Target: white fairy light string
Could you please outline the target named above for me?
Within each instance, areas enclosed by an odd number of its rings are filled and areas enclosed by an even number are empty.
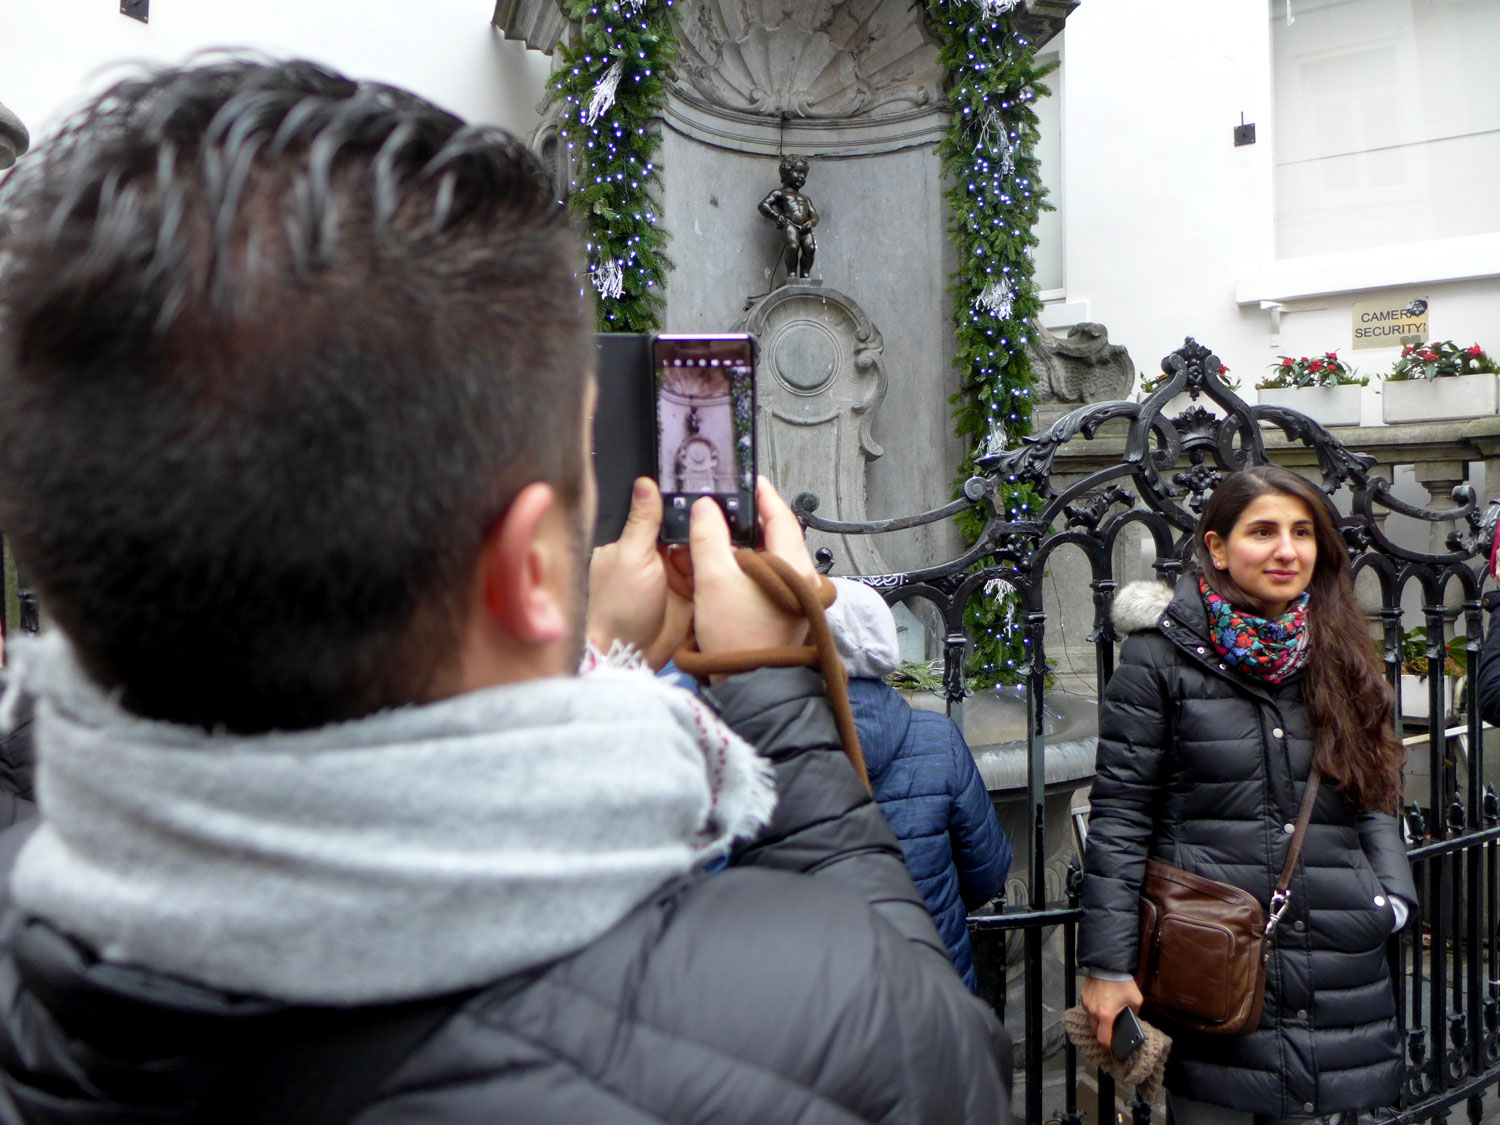
[[[653,193],[661,184],[654,158],[662,140],[653,123],[664,113],[667,94],[665,81],[677,51],[671,0],[558,0],[576,31],[561,49],[563,64],[549,81],[555,97],[567,103],[558,138],[567,145],[567,168],[580,170],[571,179],[565,200],[588,234],[589,281],[597,293],[598,327],[601,331],[648,331],[660,328],[663,284],[671,264],[664,252],[667,237]]]

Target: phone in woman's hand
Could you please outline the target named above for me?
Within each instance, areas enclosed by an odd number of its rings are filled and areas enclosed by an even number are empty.
[[[1127,1058],[1144,1043],[1144,1032],[1134,1011],[1128,1006],[1121,1009],[1114,1021],[1112,1032],[1111,1051],[1115,1058],[1122,1061]]]

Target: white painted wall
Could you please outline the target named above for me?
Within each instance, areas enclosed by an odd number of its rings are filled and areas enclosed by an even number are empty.
[[[374,79],[405,87],[472,121],[502,125],[529,139],[539,119],[536,108],[551,60],[504,38],[489,23],[494,0],[203,0],[151,0],[149,25],[119,14],[117,0],[7,0],[0,8],[0,101],[17,113],[36,139],[87,91],[101,86],[121,61],[178,62],[194,52],[217,47],[247,47],[280,56],[299,56],[326,63],[353,77]]]
[[[1337,350],[1367,374],[1380,374],[1394,362],[1396,349],[1353,352],[1351,304],[1388,293],[1429,298],[1432,337],[1476,341],[1500,353],[1500,234],[1287,261],[1275,260],[1270,34],[1267,0],[1082,0],[1062,39],[1044,50],[1065,53],[1065,68],[1054,80],[1062,144],[1044,147],[1044,161],[1058,170],[1052,195],[1061,208],[1043,235],[1060,250],[1062,276],[1048,319],[1054,324],[1086,319],[1103,322],[1146,374],[1189,333],[1216,349],[1248,392],[1275,356]],[[0,98],[39,136],[83,93],[107,80],[109,67],[129,59],[170,62],[218,45],[319,58],[350,74],[403,85],[467,117],[531,135],[550,59],[501,37],[488,23],[493,0],[257,0],[152,0],[149,26],[121,16],[114,0],[8,0],[0,40]],[[1257,145],[1235,148],[1231,134],[1242,113],[1257,126]],[[1365,422],[1378,421],[1380,399],[1372,386],[1365,401]],[[1284,305],[1278,340],[1262,299]],[[1500,182],[1499,168],[1468,172]]]
[[[1253,400],[1253,385],[1278,353],[1300,355],[1336,349],[1363,373],[1378,375],[1391,368],[1399,348],[1353,351],[1353,302],[1391,294],[1427,296],[1432,337],[1482,343],[1492,353],[1500,352],[1500,234],[1285,261],[1276,261],[1273,219],[1271,43],[1267,0],[1207,4],[1200,0],[1084,0],[1067,22],[1062,90],[1062,215],[1065,266],[1064,291],[1047,318],[1054,324],[1090,319],[1108,325],[1111,340],[1125,345],[1145,375],[1189,333],[1216,350]],[[1257,126],[1257,144],[1236,148],[1231,133],[1242,113]],[[1370,387],[1364,403],[1365,424],[1379,422],[1378,387]],[[1278,340],[1262,299],[1284,305]],[[1463,173],[1500,179],[1500,167]]]

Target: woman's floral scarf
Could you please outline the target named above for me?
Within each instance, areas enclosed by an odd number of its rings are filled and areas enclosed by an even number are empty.
[[[1209,587],[1200,575],[1199,587],[1207,612],[1210,639],[1221,656],[1241,672],[1272,684],[1279,684],[1298,671],[1306,660],[1309,643],[1307,620],[1308,593],[1304,591],[1283,613],[1273,619],[1257,616],[1237,608]]]

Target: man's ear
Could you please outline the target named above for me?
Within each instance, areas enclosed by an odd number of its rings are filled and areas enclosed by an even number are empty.
[[[488,614],[510,634],[525,644],[547,644],[564,638],[568,631],[568,609],[559,602],[558,592],[568,587],[556,569],[568,566],[566,537],[558,517],[563,515],[556,491],[547,483],[533,482],[522,489],[485,538],[480,559],[483,600]]]

